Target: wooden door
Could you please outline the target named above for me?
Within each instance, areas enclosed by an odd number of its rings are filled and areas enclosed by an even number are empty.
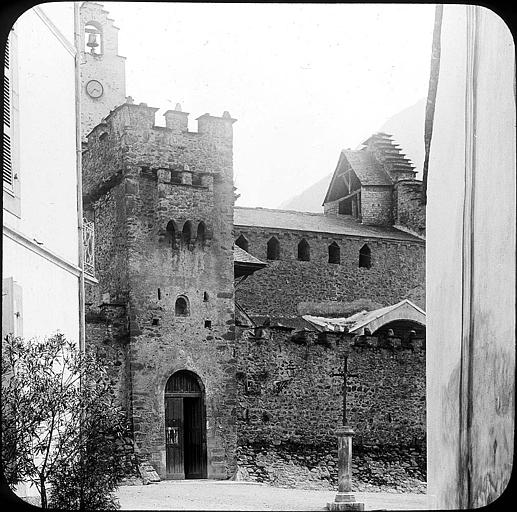
[[[185,478],[206,478],[206,461],[205,452],[206,454],[203,432],[203,426],[204,416],[202,406],[202,397],[195,398],[184,398],[184,426],[185,440],[184,444]]]
[[[166,478],[172,479],[195,478],[206,478],[206,441],[205,410],[203,394],[198,378],[193,372],[182,370],[175,373],[169,378],[165,390],[165,430],[166,452]]]
[[[166,478],[173,479],[185,479],[184,456],[184,417],[183,398],[169,397],[165,397],[165,431],[166,453]]]

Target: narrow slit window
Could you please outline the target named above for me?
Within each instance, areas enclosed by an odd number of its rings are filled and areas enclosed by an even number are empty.
[[[249,244],[247,239],[242,235],[240,235],[235,242],[235,246],[236,245],[245,251],[249,252],[248,251]]]
[[[298,260],[301,261],[310,261],[310,247],[308,242],[304,239],[303,239],[299,242],[298,247]]]
[[[332,242],[329,247],[328,250],[328,262],[332,264],[340,264],[340,249],[339,245],[335,242]]]
[[[176,229],[175,224],[173,220],[170,220],[167,225],[166,227],[167,237],[168,242],[172,249],[176,249]]]
[[[186,221],[183,226],[182,233],[182,242],[185,244],[189,244],[192,238],[192,225],[190,221]]]
[[[370,268],[371,268],[371,251],[367,244],[366,244],[360,249],[359,254],[359,267]]]
[[[267,246],[267,259],[270,260],[279,260],[280,258],[280,244],[276,237],[273,237],[268,241]]]
[[[206,226],[205,224],[202,220],[198,225],[196,239],[197,243],[201,245],[204,244],[206,237]]]

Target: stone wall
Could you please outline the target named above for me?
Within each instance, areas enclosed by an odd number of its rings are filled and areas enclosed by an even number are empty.
[[[362,223],[368,225],[373,225],[390,226],[393,224],[392,205],[392,186],[362,186],[360,200],[360,215]]]
[[[342,370],[345,345],[350,349],[348,361],[347,410],[348,422],[355,430],[354,445],[356,454],[355,472],[362,484],[393,486],[394,482],[410,484],[413,479],[425,481],[425,347],[421,341],[396,348],[388,341],[384,347],[379,346],[380,339],[348,336],[341,338],[332,334],[325,336],[310,333],[304,336],[294,336],[290,330],[277,328],[262,329],[263,335],[258,338],[251,329],[238,328],[240,341],[237,347],[237,369],[238,395],[237,424],[239,436],[239,463],[251,479],[289,484],[289,467],[296,465],[299,476],[307,469],[315,485],[320,485],[322,479],[335,484],[336,472],[336,445],[335,429],[342,421],[342,378],[331,375]]]
[[[422,182],[418,181],[407,180],[396,183],[394,190],[395,214],[395,225],[420,236],[425,236],[426,221],[425,206],[422,201],[421,192],[422,194]]]
[[[401,242],[386,240],[312,233],[308,232],[292,232],[263,228],[244,228],[235,227],[234,240],[242,233],[249,242],[248,251],[254,256],[268,263],[268,267],[247,278],[236,290],[236,299],[249,314],[287,316],[297,314],[297,305],[302,302],[310,301],[314,302],[331,300],[349,302],[361,298],[369,299],[385,306],[394,304],[407,297],[425,310],[425,248],[423,243]],[[280,241],[280,261],[267,261],[267,242],[273,234]],[[297,245],[303,237],[310,243],[311,261],[297,261]],[[372,268],[359,267],[359,251],[366,242],[371,250]],[[328,247],[335,240],[340,247],[340,264],[328,263]]]

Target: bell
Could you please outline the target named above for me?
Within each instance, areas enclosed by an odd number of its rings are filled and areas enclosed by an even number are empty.
[[[97,42],[96,34],[90,32],[88,38],[87,46],[94,50],[94,48],[98,47],[99,45]]]

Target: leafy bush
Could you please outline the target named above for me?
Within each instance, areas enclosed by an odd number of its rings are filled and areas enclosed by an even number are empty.
[[[42,507],[88,510],[119,508],[113,493],[125,472],[121,451],[129,434],[124,415],[114,398],[109,376],[109,366],[98,358],[93,349],[82,352],[58,333],[51,338],[41,341],[9,337],[3,344],[2,363],[2,456],[5,477],[11,486],[23,480],[33,481],[40,494]]]

